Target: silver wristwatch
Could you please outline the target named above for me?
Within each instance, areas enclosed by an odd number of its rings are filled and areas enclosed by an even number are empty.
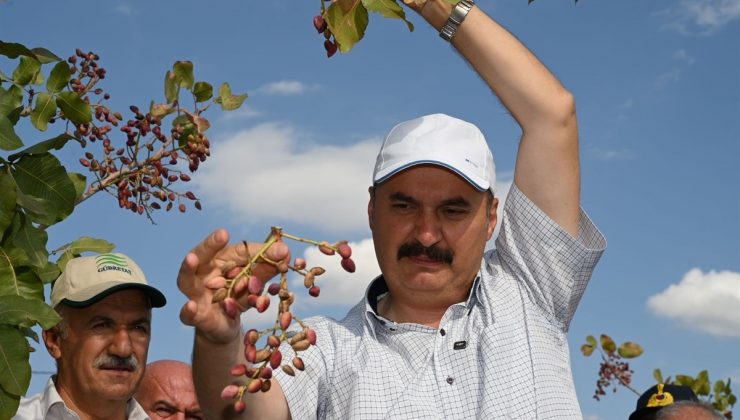
[[[450,42],[458,28],[474,5],[474,0],[460,0],[454,7],[448,19],[442,28],[439,33],[440,37],[449,42]]]

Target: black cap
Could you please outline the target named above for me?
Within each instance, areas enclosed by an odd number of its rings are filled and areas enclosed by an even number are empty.
[[[697,396],[690,387],[681,385],[665,384],[657,384],[650,388],[640,396],[637,402],[635,411],[629,416],[629,420],[639,420],[653,418],[652,415],[664,407],[672,404],[678,401],[698,401]]]

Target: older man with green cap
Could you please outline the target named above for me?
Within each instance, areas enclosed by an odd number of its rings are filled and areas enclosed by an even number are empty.
[[[132,397],[142,378],[146,364],[151,330],[151,307],[163,307],[167,301],[160,291],[149,285],[140,267],[128,256],[121,254],[104,254],[96,256],[71,259],[52,287],[50,304],[63,318],[57,326],[43,332],[43,339],[48,352],[56,361],[57,373],[50,378],[44,390],[39,394],[22,400],[15,419],[148,419],[147,414]]]

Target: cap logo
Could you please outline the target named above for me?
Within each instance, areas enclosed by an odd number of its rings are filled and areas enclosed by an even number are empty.
[[[95,259],[97,267],[97,272],[102,272],[114,270],[126,273],[130,275],[133,273],[128,267],[126,259],[122,257],[112,254],[102,254]]]
[[[652,395],[651,396],[647,404],[647,407],[660,407],[669,405],[673,404],[674,400],[672,394],[668,392],[663,390],[664,384],[657,384],[657,393]]]
[[[478,165],[472,161],[468,158],[465,158],[465,161],[475,167],[478,168]]]

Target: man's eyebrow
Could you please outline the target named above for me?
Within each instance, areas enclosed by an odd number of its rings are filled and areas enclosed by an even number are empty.
[[[443,200],[442,205],[445,206],[452,206],[469,208],[471,206],[470,202],[462,197],[455,197],[449,199]]]
[[[415,203],[418,201],[413,197],[400,192],[395,192],[389,196],[390,200],[407,202],[410,203]]]

